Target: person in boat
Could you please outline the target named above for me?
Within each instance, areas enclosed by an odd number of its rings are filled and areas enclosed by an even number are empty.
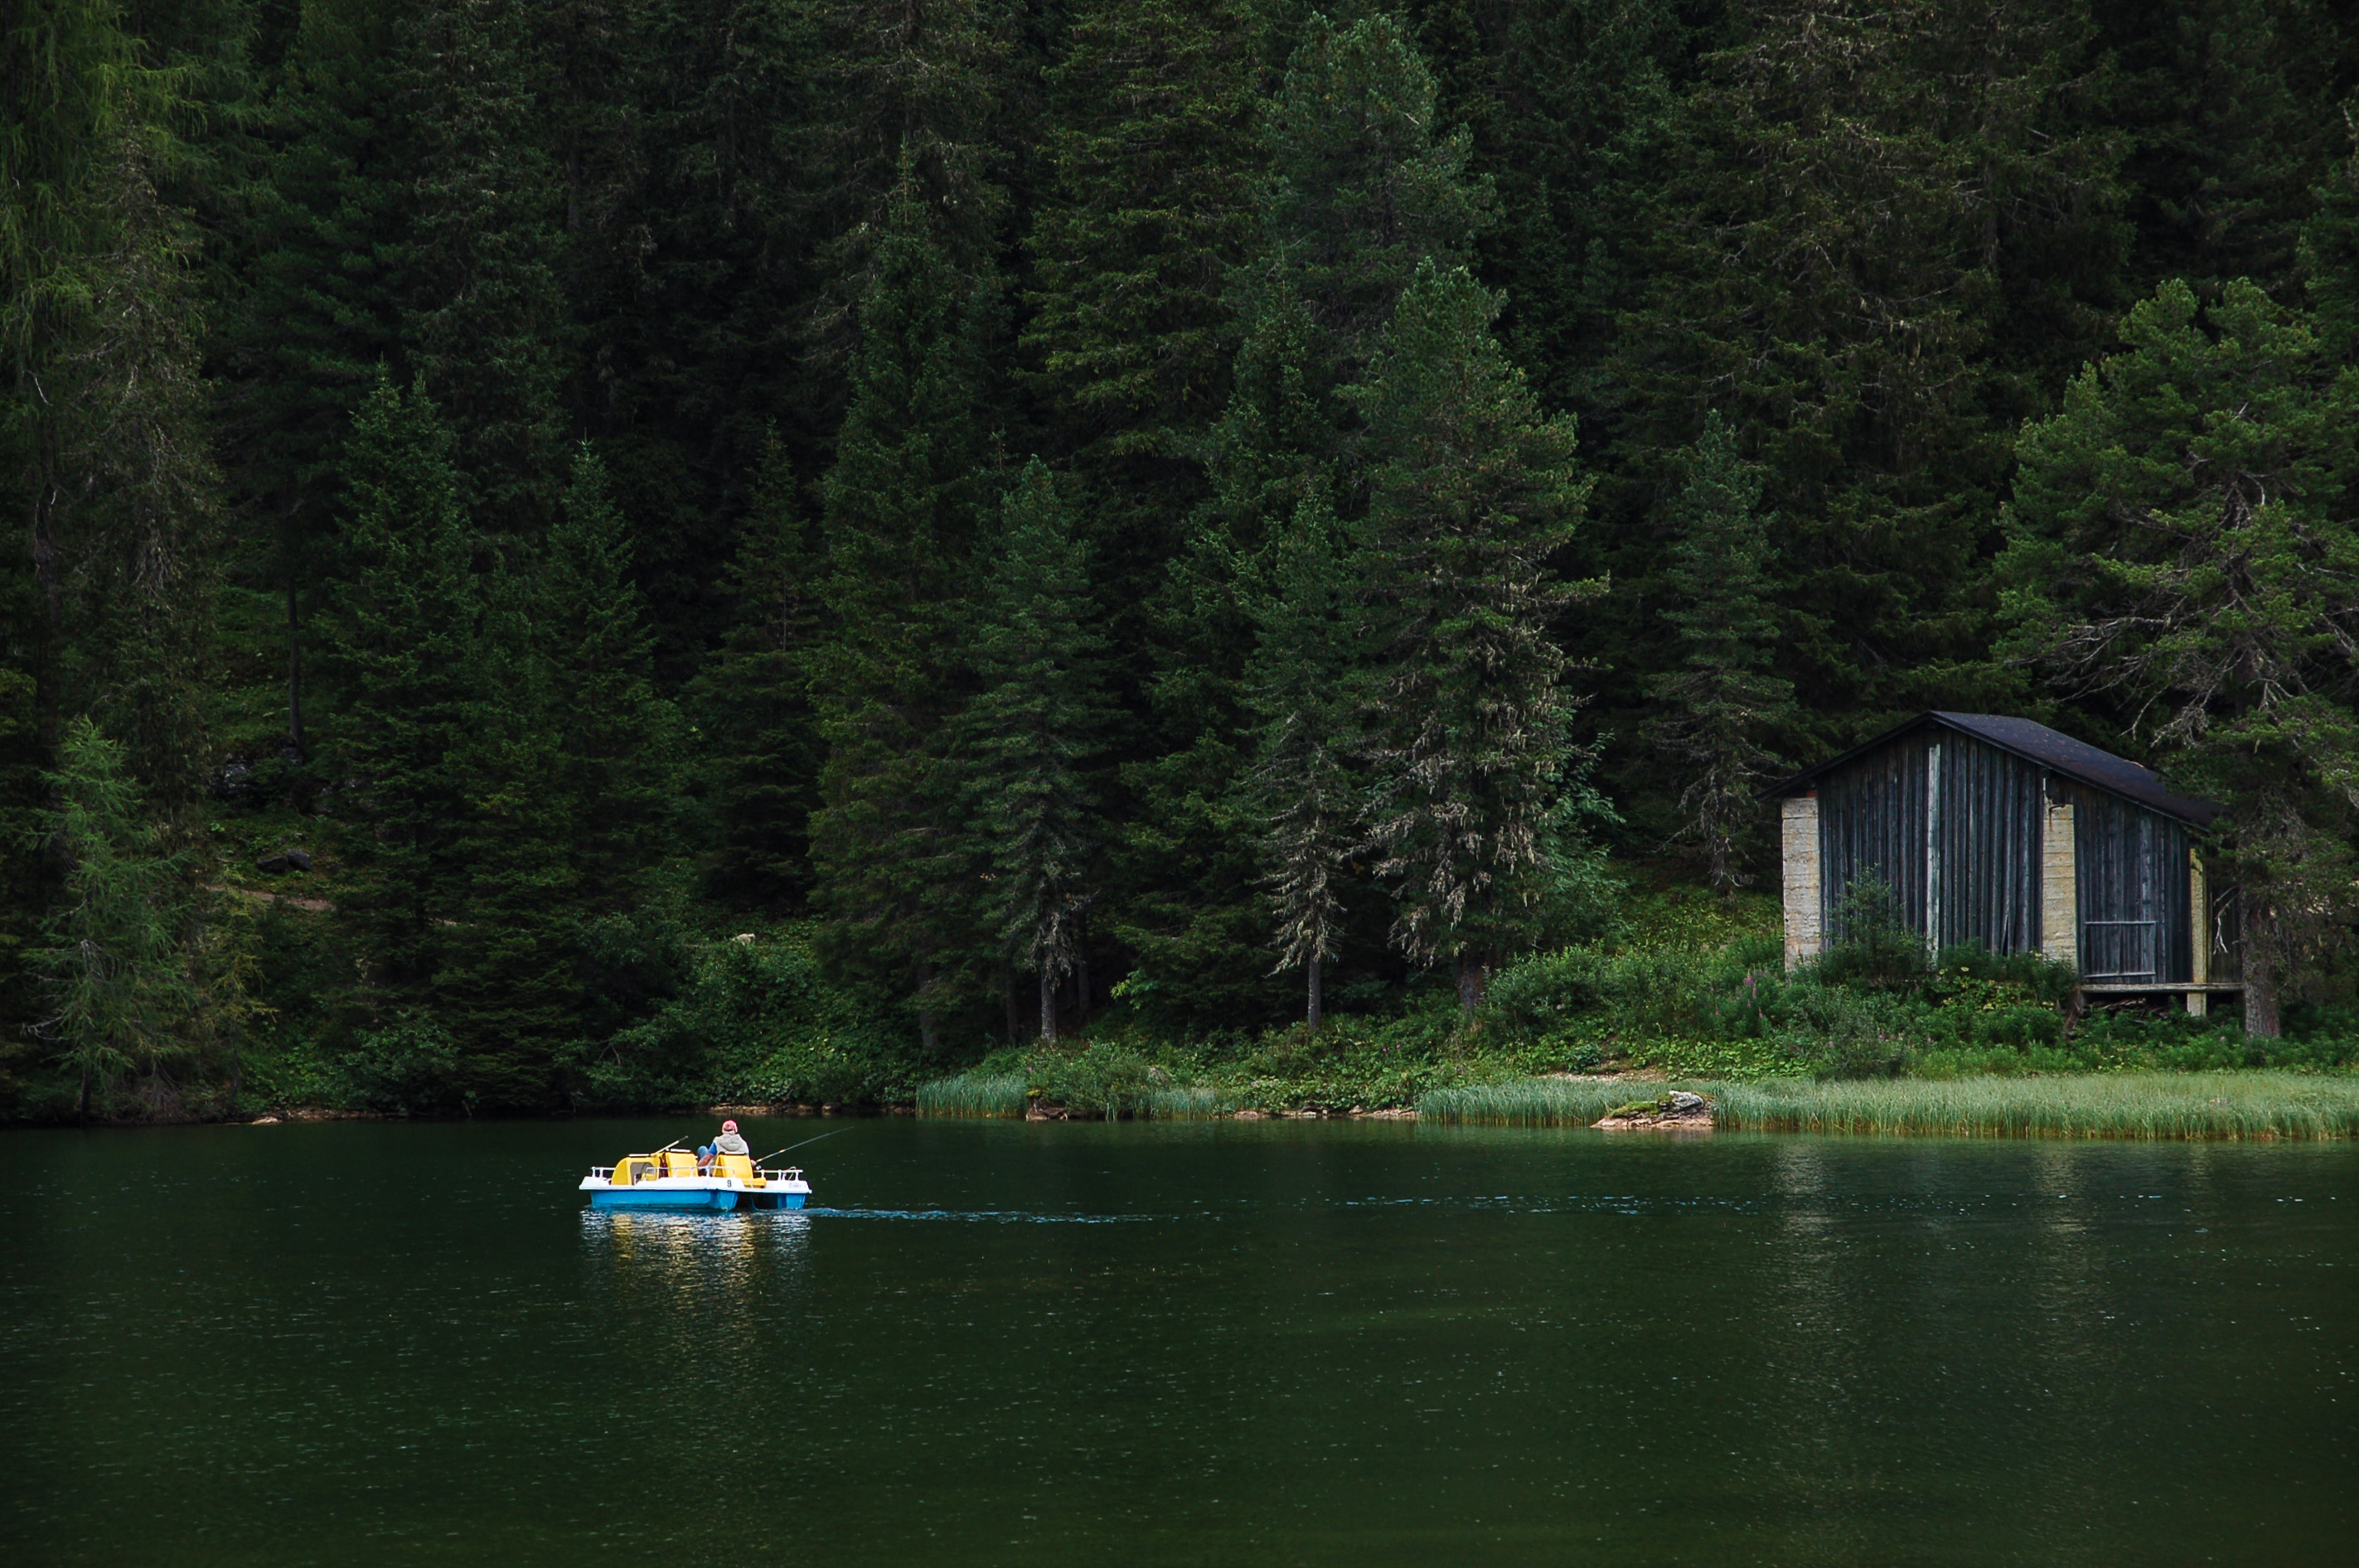
[[[721,1133],[712,1146],[714,1155],[747,1156],[750,1152],[747,1142],[739,1133],[737,1124],[734,1119],[725,1119],[723,1124]]]

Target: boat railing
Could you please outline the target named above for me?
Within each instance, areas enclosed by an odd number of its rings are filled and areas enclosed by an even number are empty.
[[[593,1165],[591,1169],[589,1176],[592,1179],[603,1179],[611,1182],[614,1172],[614,1167],[597,1167]]]
[[[799,1180],[803,1170],[799,1167],[781,1168],[761,1168],[755,1173],[757,1179],[765,1184]]]

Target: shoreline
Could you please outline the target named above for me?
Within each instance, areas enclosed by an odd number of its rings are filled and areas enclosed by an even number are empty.
[[[2095,1141],[2328,1142],[2359,1140],[2359,1073],[2247,1069],[2181,1073],[2152,1070],[1937,1079],[1760,1079],[1741,1083],[1655,1074],[1538,1076],[1430,1090],[1411,1106],[1271,1108],[1220,1103],[1208,1088],[1114,1109],[1060,1105],[1001,1080],[988,1098],[930,1093],[897,1104],[715,1102],[671,1109],[601,1109],[471,1119],[506,1121],[737,1116],[770,1119],[910,1118],[1014,1120],[1375,1121],[1699,1134],[1716,1130],[1890,1138],[2033,1138]],[[408,1121],[447,1123],[469,1119],[299,1105],[232,1118],[92,1120],[85,1130]],[[1673,1094],[1701,1096],[1708,1108],[1676,1116],[1661,1114]],[[71,1128],[75,1122],[16,1121],[17,1128]]]

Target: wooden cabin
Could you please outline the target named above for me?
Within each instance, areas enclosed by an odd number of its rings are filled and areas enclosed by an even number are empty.
[[[1934,948],[1974,941],[1995,953],[2035,951],[2077,966],[2085,993],[2183,993],[2190,1012],[2203,1012],[2210,993],[2242,989],[2234,978],[2233,896],[2207,888],[2199,843],[2218,808],[2170,792],[2153,772],[2025,719],[1930,711],[1779,784],[1769,794],[1780,800],[1786,966],[1790,971],[1835,940],[1845,894],[1855,879],[1875,873],[1894,891],[1901,917]]]

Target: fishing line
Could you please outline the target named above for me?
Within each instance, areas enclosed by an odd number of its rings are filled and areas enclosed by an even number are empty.
[[[765,1155],[752,1162],[758,1168],[762,1161],[766,1161],[821,1141],[854,1130],[851,1128],[845,1128],[790,1145]]]

